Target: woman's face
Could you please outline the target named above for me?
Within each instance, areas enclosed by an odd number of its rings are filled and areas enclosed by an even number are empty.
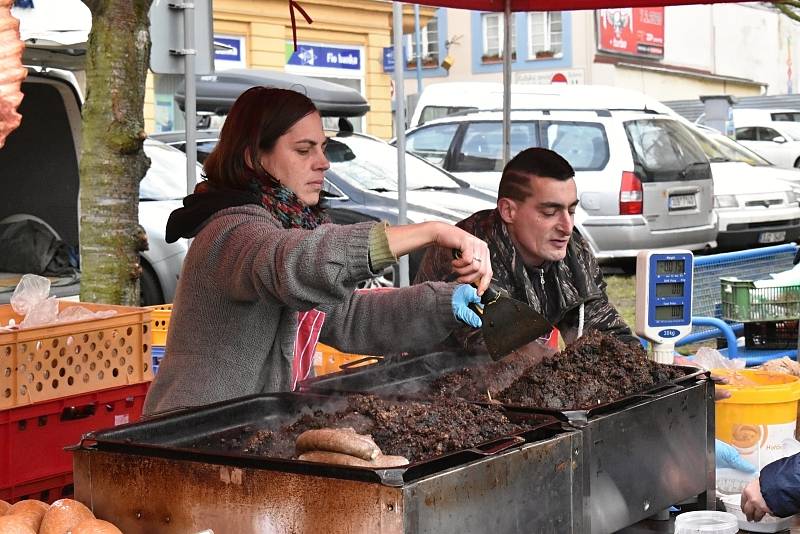
[[[272,151],[268,153],[262,153],[260,160],[262,167],[282,184],[294,192],[305,205],[310,206],[318,204],[324,180],[324,171],[331,167],[325,155],[327,140],[323,130],[321,118],[318,113],[312,113],[299,120],[283,135],[279,137]]]

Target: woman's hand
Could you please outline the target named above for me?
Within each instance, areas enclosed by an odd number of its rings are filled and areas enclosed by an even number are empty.
[[[456,226],[440,222],[428,222],[424,223],[387,227],[386,234],[390,249],[395,256],[400,256],[431,245],[447,248],[458,252],[459,257],[452,261],[453,270],[458,276],[457,281],[464,283],[474,283],[477,287],[478,295],[482,295],[489,285],[493,275],[489,253],[488,245],[483,241]]]
[[[486,242],[455,226],[443,225],[437,236],[435,244],[438,246],[451,249],[458,252],[451,263],[453,271],[458,275],[457,281],[464,283],[476,283],[478,296],[482,294],[489,286],[493,274],[488,246]]]
[[[759,521],[768,513],[772,513],[764,499],[760,489],[760,482],[758,476],[747,485],[742,493],[741,500],[741,509],[745,514],[748,521]]]

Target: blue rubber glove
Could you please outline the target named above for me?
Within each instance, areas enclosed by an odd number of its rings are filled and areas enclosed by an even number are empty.
[[[480,304],[480,299],[474,286],[464,284],[458,286],[453,293],[451,303],[453,313],[456,319],[474,328],[480,328],[482,324],[480,317],[469,307],[470,303]]]
[[[723,441],[716,439],[715,444],[716,468],[732,468],[750,474],[757,472],[757,468],[747,461],[743,459],[737,449],[731,445]]]

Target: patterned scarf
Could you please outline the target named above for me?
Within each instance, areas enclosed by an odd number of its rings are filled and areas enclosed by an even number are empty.
[[[278,182],[274,185],[261,185],[262,201],[265,207],[279,220],[283,227],[287,229],[294,228],[313,229],[329,221],[323,207],[319,204],[312,206],[305,205],[293,191]]]

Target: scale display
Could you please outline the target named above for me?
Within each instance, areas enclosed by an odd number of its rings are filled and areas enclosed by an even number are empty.
[[[654,349],[654,360],[665,363],[672,363],[674,344],[691,331],[693,256],[690,251],[676,250],[654,251],[640,251],[637,257],[636,290],[636,334],[652,342]]]

